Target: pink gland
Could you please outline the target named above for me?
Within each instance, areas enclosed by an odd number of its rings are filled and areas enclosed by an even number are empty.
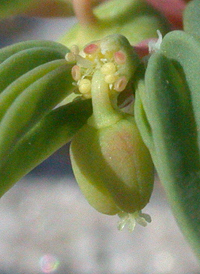
[[[122,64],[126,62],[126,57],[125,53],[122,52],[122,51],[118,51],[114,53],[114,58],[116,63],[118,64]]]
[[[92,54],[97,51],[98,47],[98,45],[94,44],[90,44],[88,45],[84,48],[84,52],[87,54]]]
[[[81,78],[81,74],[80,67],[78,65],[74,65],[72,68],[71,72],[72,76],[72,78],[76,81],[77,81]]]
[[[128,82],[126,77],[124,76],[120,77],[114,84],[114,89],[118,92],[120,92],[124,90],[125,89]]]

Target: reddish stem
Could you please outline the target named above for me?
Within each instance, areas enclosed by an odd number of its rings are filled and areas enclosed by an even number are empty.
[[[91,0],[73,0],[73,6],[75,14],[78,20],[81,25],[89,25],[97,23],[95,22],[97,21],[92,9],[92,5]]]

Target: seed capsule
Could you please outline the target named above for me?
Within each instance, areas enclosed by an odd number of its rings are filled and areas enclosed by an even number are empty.
[[[76,179],[83,193],[91,205],[99,211],[106,214],[115,214],[121,211],[129,213],[133,213],[144,208],[149,201],[153,186],[153,165],[148,151],[142,140],[135,123],[134,118],[128,115],[115,124],[106,128],[97,129],[89,125],[85,125],[77,134],[74,138],[71,145],[71,155],[72,165]]]

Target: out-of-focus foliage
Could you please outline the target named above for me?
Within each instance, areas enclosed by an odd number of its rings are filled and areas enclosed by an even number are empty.
[[[94,40],[100,39],[108,35],[116,33],[124,35],[129,40],[132,45],[134,45],[143,40],[154,37],[157,37],[158,28],[163,35],[170,30],[169,26],[166,20],[153,8],[144,1],[140,0],[127,0],[123,2],[120,0],[115,0],[106,2],[93,10],[96,17],[96,23],[89,25],[84,26],[77,24],[59,41],[69,47],[75,44],[79,46],[80,48],[84,45]]]

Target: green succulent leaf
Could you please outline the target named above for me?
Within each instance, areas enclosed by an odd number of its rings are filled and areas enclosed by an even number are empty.
[[[98,21],[95,24],[84,26],[77,24],[61,39],[61,42],[69,47],[76,44],[81,48],[86,44],[93,40],[97,40],[109,35],[117,33],[125,36],[129,41],[133,45],[134,45],[141,41],[149,38],[156,37],[157,39],[157,30],[164,34],[170,30],[169,26],[164,18],[155,10],[144,1],[140,0],[128,0],[124,1],[118,0],[113,1],[107,1],[95,9],[94,8],[94,13]]]
[[[197,255],[200,257],[200,202],[200,157],[199,153],[200,145],[199,127],[200,119],[200,81],[199,77],[200,65],[200,50],[198,42],[195,38],[181,31],[175,31],[166,35],[162,42],[160,51],[154,54],[150,58],[144,79],[141,79],[138,84],[138,89],[136,93],[136,105],[135,109],[136,121],[144,140],[150,151],[159,176],[165,188],[168,198],[178,222],[183,232],[193,247]]]
[[[183,26],[185,31],[190,34],[197,38],[199,41],[200,39],[200,4],[199,0],[193,0],[188,3],[184,11],[183,18]]]
[[[91,100],[78,100],[63,106],[59,107],[53,110],[46,115],[19,140],[12,149],[4,162],[0,164],[0,197],[15,183],[21,178],[65,144],[70,141],[73,136],[86,122],[89,117],[92,113]]]
[[[58,105],[70,94],[73,89],[71,72],[72,64],[68,64],[65,59],[65,54],[70,51],[64,46],[56,42],[42,41],[28,41],[7,47],[0,50],[0,73],[1,77],[0,92],[0,190],[1,196],[14,183],[44,159],[69,140],[74,133],[80,128],[91,110],[86,101],[84,103],[78,102],[58,109]],[[67,121],[63,124],[61,113]],[[83,107],[83,109],[78,110],[76,106]],[[73,112],[74,121],[72,121],[72,110]],[[55,134],[52,132],[56,126]],[[38,140],[32,140],[38,136]],[[59,136],[63,132],[63,137]],[[50,137],[45,140],[45,136]],[[69,113],[69,119],[66,118]]]
[[[200,83],[199,79],[200,63],[200,46],[198,41],[192,36],[182,31],[175,31],[166,35],[161,45],[161,50],[165,56],[171,59],[177,68],[182,74],[185,79],[185,83],[189,90],[191,95],[191,100],[195,119],[198,129],[200,125],[200,110],[199,106],[200,94]],[[200,137],[198,133],[198,142],[200,142]]]
[[[17,44],[3,49],[0,52],[0,56],[2,61],[0,65],[1,84],[0,103],[1,106],[0,111],[0,137],[0,157],[1,161],[5,161],[6,156],[15,142],[29,130],[29,128],[67,96],[70,92],[72,88],[71,67],[64,59],[65,55],[68,51],[66,47],[54,42],[32,41]]]
[[[39,48],[48,48],[54,50],[55,50],[62,55],[63,58],[68,51],[67,47],[57,42],[46,40],[28,40],[30,41],[25,41],[17,43],[11,45],[0,49],[0,63],[1,63],[16,53],[17,53],[23,50]]]
[[[7,110],[2,119],[0,125],[0,159],[4,159],[15,142],[25,134],[29,130],[31,126],[37,122],[48,112],[53,108],[68,95],[68,93],[72,90],[71,67],[62,60],[60,66],[51,71],[31,84],[22,91]]]
[[[15,80],[30,70],[48,62],[59,59],[64,59],[66,54],[69,50],[64,46],[59,43],[48,41],[37,40],[22,42],[0,49],[0,73],[1,77],[0,88],[0,93],[10,84]]]
[[[46,76],[46,78],[50,75],[50,71],[52,73],[61,66],[66,64],[67,63],[63,60],[54,60],[41,65],[29,71],[18,78],[5,88],[1,94],[0,95],[0,107],[1,105],[0,112],[0,121],[2,120],[6,112],[14,101],[15,101],[16,98],[18,101],[17,97],[28,88],[33,87],[35,86],[36,82],[42,79],[44,80]]]
[[[0,64],[0,73],[1,77],[0,92],[2,92],[8,85],[28,71],[40,65],[53,60],[60,59],[62,58],[61,54],[54,50],[46,48],[35,48],[33,49],[29,49],[21,51],[13,55]]]

